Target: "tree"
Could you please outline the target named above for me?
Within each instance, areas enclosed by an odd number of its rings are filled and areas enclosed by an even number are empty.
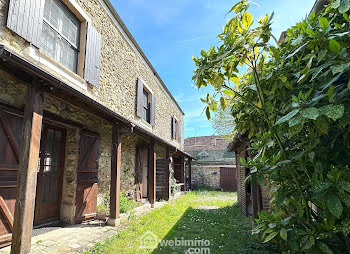
[[[234,133],[234,119],[230,110],[228,106],[224,111],[222,108],[217,109],[219,110],[214,114],[214,117],[210,120],[213,128],[214,128],[217,134],[223,137],[229,141],[232,140]]]
[[[215,92],[201,100],[207,105],[206,114],[209,119],[212,112],[217,112],[219,108],[231,110],[236,130],[241,133],[248,133],[252,140],[251,150],[255,156],[247,161],[241,160],[243,165],[250,168],[251,178],[257,178],[260,184],[269,183],[273,199],[271,203],[271,211],[260,213],[256,233],[263,232],[264,242],[275,241],[288,253],[350,253],[350,245],[348,237],[350,233],[350,136],[350,72],[350,37],[349,0],[336,0],[317,15],[313,14],[288,30],[286,42],[279,46],[270,42],[274,40],[271,31],[272,15],[260,18],[255,25],[252,15],[248,12],[249,6],[245,1],[238,2],[229,12],[234,15],[226,24],[222,33],[218,35],[221,44],[206,51],[202,50],[200,57],[194,59],[196,66],[194,77],[197,87],[202,89],[209,85],[215,88]]]

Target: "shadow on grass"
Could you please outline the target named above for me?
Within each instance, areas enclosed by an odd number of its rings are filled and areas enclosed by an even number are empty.
[[[256,237],[251,235],[251,227],[250,220],[242,215],[237,204],[221,208],[208,206],[192,207],[188,208],[183,215],[158,245],[156,249],[152,252],[153,254],[174,253],[204,253],[208,254],[219,253],[234,253],[247,254],[255,253],[259,254],[276,253],[280,253],[275,246],[264,244]]]

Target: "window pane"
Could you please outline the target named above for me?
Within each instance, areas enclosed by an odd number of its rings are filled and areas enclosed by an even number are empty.
[[[42,35],[41,40],[43,51],[56,60],[74,72],[76,72],[77,65],[79,36],[80,22],[60,0],[46,0],[45,3],[44,18]]]

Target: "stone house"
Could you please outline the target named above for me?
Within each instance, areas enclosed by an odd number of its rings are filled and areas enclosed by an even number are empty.
[[[187,168],[187,174],[191,173],[191,181],[190,185],[194,187],[198,187],[202,186],[216,189],[236,191],[236,179],[235,158],[235,154],[227,151],[228,142],[220,136],[211,135],[213,136],[190,137],[185,139],[184,143],[186,152],[192,155],[195,159],[192,164],[190,173]]]
[[[58,221],[71,224],[93,219],[96,215],[97,196],[110,194],[110,211],[108,224],[115,224],[119,216],[119,195],[122,190],[137,201],[146,199],[152,204],[158,199],[169,199],[171,192],[171,178],[175,177],[175,183],[185,185],[185,160],[192,157],[183,152],[184,113],[159,76],[113,7],[109,0],[0,0],[0,124],[0,247],[12,243],[12,253],[27,253],[30,249],[30,242],[33,226]]]

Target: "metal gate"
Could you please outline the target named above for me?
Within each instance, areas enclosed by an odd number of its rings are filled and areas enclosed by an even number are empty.
[[[237,191],[236,169],[236,168],[225,167],[221,167],[220,170],[220,188],[225,191]]]

